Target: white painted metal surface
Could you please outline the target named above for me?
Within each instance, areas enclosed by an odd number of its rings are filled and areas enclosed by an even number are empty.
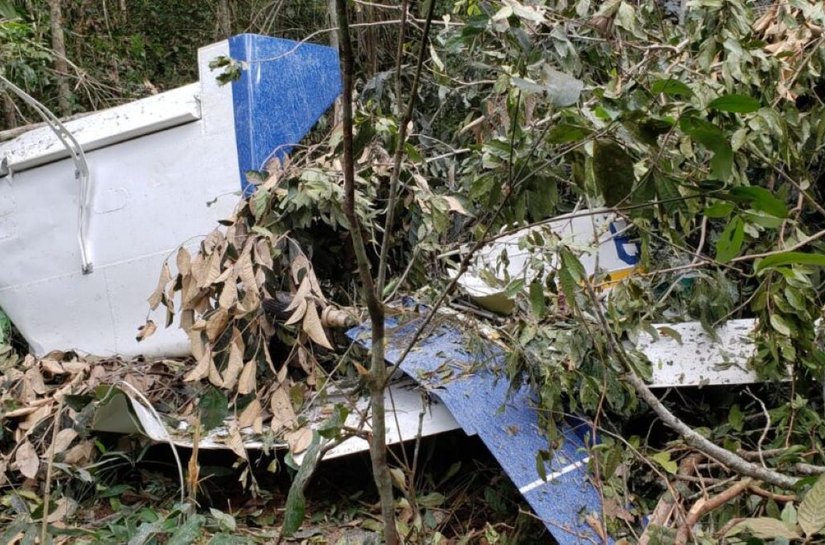
[[[188,353],[187,339],[177,328],[162,329],[142,344],[135,341],[136,328],[145,321],[148,308],[146,299],[155,286],[162,262],[182,241],[191,248],[236,206],[239,193],[231,87],[219,87],[207,65],[212,58],[228,53],[226,41],[199,50],[200,83],[76,120],[70,126],[81,142],[95,149],[86,156],[95,185],[88,237],[96,272],[83,276],[76,239],[78,189],[73,166],[45,129],[31,132],[1,146],[11,174],[0,179],[0,257],[0,305],[9,314],[38,356],[54,349],[72,349],[100,355],[171,355]],[[159,314],[152,318],[161,325],[165,318]]]
[[[557,266],[554,259],[548,259],[546,255],[536,254],[524,247],[523,239],[534,233],[540,234],[547,245],[554,244],[553,237],[576,252],[587,274],[591,275],[597,272],[609,273],[614,280],[624,277],[634,269],[638,258],[636,245],[614,237],[614,233],[620,237],[625,224],[608,210],[584,210],[577,213],[557,217],[542,226],[527,228],[496,240],[479,251],[469,269],[458,281],[463,290],[481,305],[493,311],[507,313],[512,309],[512,302],[504,294],[507,283],[519,279],[531,282],[537,275],[534,261],[544,266],[546,273]],[[488,282],[491,275],[497,282]]]
[[[387,444],[391,445],[412,440],[419,436],[425,437],[460,428],[455,420],[443,404],[414,388],[408,380],[390,385],[385,396],[385,405],[387,417]],[[188,428],[183,421],[175,428],[171,428],[156,418],[152,410],[145,406],[144,402],[127,389],[120,389],[122,395],[113,396],[108,402],[99,405],[92,424],[95,430],[126,434],[139,433],[158,443],[171,442],[180,447],[189,448],[193,446],[190,433],[180,434],[179,430]],[[324,459],[330,459],[368,450],[370,446],[366,440],[358,437],[350,437],[325,453]],[[224,425],[216,428],[200,440],[198,448],[227,450],[228,427]],[[250,428],[240,429],[246,449],[259,450],[264,449],[264,441]],[[345,425],[354,429],[360,426],[360,411],[366,411],[370,401],[362,397],[357,404],[357,410],[348,416]],[[322,424],[325,417],[319,412],[309,419],[316,428]],[[368,420],[363,431],[369,432],[371,424]],[[303,452],[294,458],[301,464]],[[286,449],[286,443],[277,446]],[[173,419],[174,415],[166,415]]]
[[[677,324],[658,324],[653,326],[660,332],[657,340],[647,333],[641,335],[636,346],[651,361],[653,368],[652,387],[719,385],[746,384],[758,382],[758,377],[748,364],[756,349],[751,335],[755,327],[755,321],[751,319],[729,320],[715,330],[716,339],[707,333],[699,322],[689,322]]]
[[[200,84],[191,84],[167,92],[92,114],[66,123],[66,127],[75,137],[83,148],[87,152],[127,140],[200,119],[201,113],[198,97],[200,90]],[[0,157],[7,159],[6,167],[13,171],[20,171],[67,157],[69,153],[47,126],[27,132],[14,140],[0,145]]]

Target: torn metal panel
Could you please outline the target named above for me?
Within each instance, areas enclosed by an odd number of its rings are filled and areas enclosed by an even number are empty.
[[[559,427],[565,440],[544,465],[546,480],[538,472],[537,461],[548,448],[548,441],[540,425],[533,394],[526,387],[509,394],[509,381],[498,374],[503,363],[503,353],[489,342],[471,352],[460,329],[443,323],[422,339],[401,365],[401,369],[441,400],[466,433],[479,436],[559,544],[570,545],[586,542],[600,543],[604,541],[588,522],[588,518],[602,522],[601,498],[587,471],[588,456],[587,445],[590,427],[582,422],[568,422]],[[387,324],[387,362],[394,363],[421,321],[417,319],[400,326],[391,320]],[[362,326],[351,330],[348,334],[363,344],[369,345],[368,327]]]
[[[693,386],[755,383],[760,379],[748,363],[757,350],[751,335],[757,323],[752,319],[729,320],[715,330],[716,339],[710,335],[699,322],[688,322],[677,324],[657,324],[652,326],[660,332],[657,340],[647,333],[641,334],[636,346],[652,363],[652,374],[651,387]]]
[[[92,424],[93,430],[114,433],[142,435],[157,443],[172,443],[179,447],[192,448],[193,442],[186,422],[178,419],[173,415],[157,415],[166,422],[159,420],[155,413],[127,389],[115,389],[110,397],[98,405]],[[422,437],[458,429],[458,425],[443,403],[431,398],[408,382],[400,382],[390,386],[386,393],[387,439],[388,444],[395,444],[412,440],[418,436],[420,420]],[[325,453],[324,459],[331,459],[368,450],[369,446],[366,440],[358,437],[350,437]],[[200,449],[216,449],[231,450],[227,443],[229,435],[228,425],[217,427],[201,438],[198,445]],[[264,440],[250,428],[242,428],[240,431],[246,450],[260,450],[264,448]],[[361,398],[356,403],[356,408],[347,418],[345,425],[354,428],[361,424],[360,420],[369,405],[369,399]],[[309,417],[313,427],[321,426],[325,419],[324,413],[320,408]],[[289,446],[284,442],[276,442],[274,448],[285,449]],[[365,430],[370,430],[369,421],[365,424]],[[300,456],[296,455],[296,461],[300,464]]]

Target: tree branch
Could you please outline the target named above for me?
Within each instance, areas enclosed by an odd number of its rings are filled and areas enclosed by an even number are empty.
[[[370,450],[373,475],[379,494],[384,527],[384,541],[389,545],[399,545],[399,539],[396,527],[392,483],[387,460],[386,433],[386,419],[384,403],[386,368],[384,345],[384,308],[377,295],[363,238],[360,222],[355,211],[355,190],[353,144],[352,84],[353,70],[353,56],[348,24],[346,0],[337,0],[336,4],[339,27],[339,45],[343,77],[342,120],[343,126],[343,155],[342,162],[345,194],[344,211],[348,221],[364,298],[369,312],[372,328],[371,365],[367,380],[370,388],[370,403],[372,415],[372,434],[370,438]]]
[[[395,210],[397,203],[402,159],[405,154],[405,145],[407,137],[408,126],[411,121],[424,60],[427,51],[426,47],[434,10],[435,0],[430,0],[414,77],[407,106],[403,117],[400,121],[398,138],[389,185],[389,194],[384,229],[384,236],[381,245],[377,279],[377,293],[380,298],[384,289],[388,259],[388,253],[392,238],[392,227],[395,221]],[[400,106],[401,96],[400,70],[403,47],[402,41],[404,34],[406,18],[406,0],[403,5],[401,34],[399,38],[398,55],[396,69],[396,99]]]

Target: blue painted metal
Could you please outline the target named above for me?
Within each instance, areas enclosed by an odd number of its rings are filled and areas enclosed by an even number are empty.
[[[587,468],[587,442],[590,436],[590,426],[582,421],[568,421],[560,427],[564,440],[545,464],[546,482],[540,477],[536,460],[540,453],[549,451],[547,438],[540,428],[534,393],[526,386],[511,393],[508,381],[499,374],[504,361],[502,352],[492,344],[476,347],[471,351],[460,329],[450,324],[442,324],[419,342],[399,367],[443,402],[466,433],[479,436],[559,544],[604,543],[584,518],[589,515],[602,522],[601,496],[590,480]],[[387,341],[386,360],[391,363],[396,362],[421,319],[415,319],[400,326],[393,320],[387,320]],[[349,331],[348,335],[366,347],[370,344],[368,326],[362,325]]]
[[[328,47],[250,34],[240,34],[229,39],[230,58],[245,65],[240,78],[232,83],[235,131],[241,182],[245,195],[251,193],[251,187],[246,178],[246,172],[253,170],[262,170],[271,157],[283,158],[302,139],[341,92],[341,79],[337,51]]]

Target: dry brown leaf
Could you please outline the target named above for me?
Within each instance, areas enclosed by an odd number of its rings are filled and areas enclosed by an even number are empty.
[[[39,395],[43,395],[47,393],[48,389],[45,384],[43,377],[39,369],[35,367],[32,367],[25,372],[25,380],[34,392]]]
[[[447,203],[450,211],[453,211],[466,216],[470,215],[466,209],[463,205],[456,197],[450,196],[444,196],[442,197]]]
[[[226,309],[220,308],[208,318],[206,328],[207,337],[211,343],[215,341],[225,329],[229,321],[229,315]]]
[[[257,292],[258,288],[255,276],[255,272],[251,257],[251,246],[246,247],[234,267],[234,270],[241,280],[245,291],[252,291]]]
[[[305,451],[309,446],[312,440],[312,429],[308,426],[306,426],[297,430],[290,431],[285,434],[284,438],[289,445],[290,451],[293,455]]]
[[[191,276],[194,280],[195,287],[199,287],[205,284],[207,273],[207,267],[208,261],[201,253],[197,253],[191,262],[191,269],[190,276],[184,276],[184,281]]]
[[[82,360],[76,360],[72,360],[67,362],[62,362],[61,365],[65,371],[71,375],[75,375],[79,373],[87,371],[89,368],[89,362]]]
[[[268,239],[264,238],[259,238],[256,243],[255,248],[255,258],[256,262],[267,269],[272,270],[274,265],[271,254],[271,245]]]
[[[198,302],[203,296],[201,290],[198,286],[197,279],[193,276],[184,276],[181,283],[181,310],[191,310],[195,308]]]
[[[214,283],[220,276],[222,271],[221,268],[222,255],[217,252],[210,255],[205,266],[205,273],[202,279],[198,283],[198,288],[205,288]]]
[[[192,262],[191,257],[188,251],[185,247],[180,247],[177,253],[176,260],[178,271],[182,276],[186,276],[190,274],[192,270]]]
[[[226,282],[233,274],[233,267],[230,266],[224,269],[223,269],[219,276],[211,283],[216,284]]]
[[[257,310],[260,308],[261,300],[258,290],[245,290],[244,295],[241,302],[241,307],[244,312],[252,312]]]
[[[245,395],[254,392],[256,389],[256,377],[257,365],[255,360],[253,359],[247,361],[241,373],[238,383],[238,394]]]
[[[328,340],[316,308],[314,303],[310,303],[307,307],[305,316],[302,325],[303,330],[315,343],[328,349],[332,350],[332,347]]]
[[[59,375],[67,373],[61,364],[61,363],[52,359],[46,359],[40,360],[40,365],[42,370],[46,371],[52,375]]]
[[[26,406],[28,407],[23,407],[10,411],[3,413],[3,419],[7,419],[16,418],[29,415],[33,413],[38,410],[39,406]]]
[[[197,366],[184,376],[184,381],[186,382],[203,380],[202,379],[209,375],[210,366],[214,367],[212,360],[212,351],[211,346],[207,346],[204,351],[201,357],[197,359]]]
[[[311,292],[322,302],[326,302],[324,295],[311,264],[304,254],[300,254],[293,259],[291,265],[291,271],[295,284],[299,284],[305,278],[309,279],[311,287]],[[301,275],[301,271],[304,271],[303,276]]]
[[[308,303],[306,297],[299,300],[297,308],[285,323],[285,325],[290,325],[295,324],[299,322],[304,318],[308,308],[310,306],[314,307],[314,303]]]
[[[228,435],[224,441],[227,445],[238,457],[248,461],[248,457],[238,425],[235,423],[231,423],[228,429]]]
[[[270,410],[272,414],[271,429],[276,433],[286,427],[293,426],[296,420],[296,416],[289,397],[288,393],[284,387],[279,387],[273,393],[270,400]]]
[[[88,440],[71,447],[64,455],[63,460],[66,464],[75,465],[84,465],[91,461],[92,454],[94,449],[94,445],[92,441]]]
[[[53,401],[45,405],[41,406],[18,425],[18,430],[27,431],[33,429],[43,420],[47,418],[51,418],[53,415],[52,411],[53,409]]]
[[[292,259],[290,266],[293,282],[296,284],[300,284],[304,275],[308,275],[311,269],[311,264],[305,255],[299,254]]]
[[[222,387],[226,389],[233,390],[244,367],[243,356],[243,342],[239,331],[236,328],[233,333],[233,340],[231,344],[227,364],[223,374],[222,383]]]
[[[238,419],[238,424],[240,428],[248,427],[253,425],[256,419],[260,417],[262,411],[262,407],[258,399],[253,399],[243,410]]]
[[[154,311],[160,303],[166,286],[171,280],[171,273],[167,262],[164,262],[160,276],[156,287],[154,291],[148,299],[149,306]]]
[[[237,279],[236,276],[233,276],[225,281],[223,289],[221,291],[219,299],[219,305],[221,308],[228,309],[238,301]]]
[[[55,508],[50,512],[46,520],[50,523],[54,523],[66,519],[75,513],[78,505],[76,501],[66,496],[61,496],[56,502]]]
[[[306,276],[299,286],[288,306],[283,310],[287,312],[294,310],[311,294],[311,283]]]
[[[148,319],[145,324],[139,327],[138,332],[136,336],[136,341],[140,342],[146,339],[155,333],[157,327],[153,320]]]
[[[39,469],[40,461],[38,454],[32,444],[26,439],[17,449],[13,468],[18,470],[24,477],[31,479],[35,478]]]
[[[206,348],[200,331],[192,329],[189,329],[188,335],[190,342],[190,347],[192,354],[196,360],[200,360],[203,356],[205,352]]]
[[[211,384],[217,387],[222,387],[223,383],[223,379],[214,362],[214,357],[210,361],[208,372],[208,379]]]
[[[58,432],[54,443],[50,448],[51,452],[50,455],[54,455],[54,453],[62,453],[67,450],[78,434],[73,428],[64,428]]]

